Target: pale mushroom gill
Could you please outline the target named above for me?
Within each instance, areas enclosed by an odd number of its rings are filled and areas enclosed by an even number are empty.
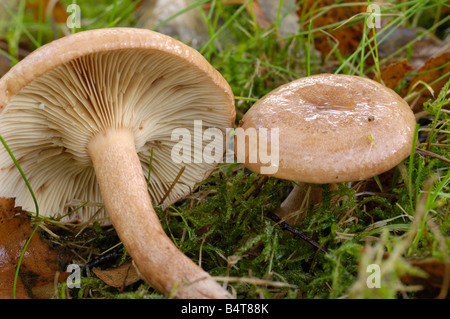
[[[193,185],[204,177],[204,172],[199,176],[197,170],[203,165],[203,170],[210,171],[215,165],[203,163],[177,164],[170,160],[170,150],[176,142],[171,140],[172,130],[182,127],[189,129],[193,136],[194,120],[202,120],[203,130],[210,127],[229,127],[227,110],[220,106],[225,93],[218,88],[212,88],[204,74],[199,71],[187,68],[181,59],[173,56],[159,55],[158,51],[122,49],[84,56],[68,62],[46,73],[33,81],[10,100],[0,118],[0,135],[5,139],[26,175],[37,197],[41,215],[61,216],[67,211],[66,204],[74,199],[98,203],[101,199],[94,172],[86,148],[91,138],[106,128],[129,128],[134,132],[136,147],[142,166],[144,174],[148,173],[151,148],[153,152],[151,172],[150,192],[153,203],[158,203],[165,195],[181,170],[185,169],[165,201],[165,205],[190,192]],[[0,155],[0,194],[16,197],[17,204],[29,210],[35,210],[32,198],[26,190],[26,186],[8,154],[2,151]],[[98,207],[87,207],[76,212],[76,216],[83,220],[97,211]],[[97,218],[107,218],[106,212],[101,212]],[[223,141],[216,140],[217,147],[223,146]],[[203,147],[212,141],[201,141]]]

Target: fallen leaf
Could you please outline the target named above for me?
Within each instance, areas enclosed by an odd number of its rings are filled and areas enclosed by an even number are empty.
[[[442,41],[431,33],[421,34],[424,31],[408,27],[387,27],[382,29],[377,32],[377,46],[380,60],[396,58],[404,58],[406,49],[410,52],[410,56],[408,58],[408,63],[415,69],[417,69],[423,65],[427,59],[449,50],[450,46],[450,37],[448,37],[447,41]],[[416,38],[421,37],[419,40]]]
[[[403,89],[401,94],[409,103],[414,112],[422,111],[423,103],[430,99],[436,98],[443,86],[447,83],[450,78],[450,52],[445,52],[437,56],[428,59],[423,66],[417,70],[417,75],[411,78],[409,85]],[[432,88],[433,92],[432,92],[421,83],[426,83]]]
[[[28,0],[26,3],[26,8],[32,15],[35,20],[38,21],[40,16],[44,16],[46,15],[57,23],[66,23],[68,16],[65,8],[60,1],[40,0]]]
[[[251,19],[254,19],[258,27],[264,30],[274,26],[278,20],[277,32],[278,30],[280,37],[294,33],[298,28],[298,15],[292,10],[296,7],[295,0],[290,0],[281,2],[270,0],[253,0],[246,8],[247,13]],[[221,5],[244,5],[247,0],[230,0],[221,2]],[[207,13],[210,10],[212,3],[207,3],[202,5],[203,10]],[[279,12],[282,18],[278,19]]]
[[[266,29],[270,27],[274,27],[277,23],[277,30],[280,41],[280,45],[285,43],[281,38],[285,36],[291,35],[297,31],[299,27],[299,18],[295,11],[296,5],[295,0],[281,1],[280,2],[271,0],[260,0],[254,1],[246,9],[251,14],[250,8],[252,8],[256,22],[261,29]]]
[[[412,54],[409,59],[409,63],[416,69],[422,66],[425,62],[425,61],[434,56],[450,51],[450,37],[448,36],[446,40],[442,41],[431,34],[415,42],[412,48]]]
[[[60,267],[67,260],[67,255],[61,250],[52,248],[49,242],[41,239],[38,230],[32,237],[24,254],[19,270],[15,297],[19,299],[25,299],[32,298],[41,299],[50,298],[54,295],[55,279],[59,279]],[[0,299],[10,299],[14,297],[13,291],[14,281],[17,266],[21,255],[26,244],[33,232],[33,228],[30,223],[31,217],[19,207],[14,206],[15,203],[13,198],[0,198]]]
[[[413,28],[394,26],[389,27],[377,31],[377,46],[379,57],[380,59],[395,58],[405,57],[405,50],[400,50],[418,38],[417,37],[417,32]]]
[[[419,268],[429,275],[425,278],[408,274],[401,278],[402,282],[409,285],[421,285],[423,288],[419,294],[418,293],[419,298],[435,298],[439,296],[441,298],[450,298],[449,290],[450,278],[450,263],[446,264],[437,260],[422,260],[410,262],[413,266]]]
[[[260,1],[253,1],[250,5],[246,7],[247,12],[251,15],[252,15],[252,11],[255,18],[255,20],[258,26],[262,29],[266,29],[272,26],[272,23],[266,14],[266,13],[263,8],[259,2]]]
[[[10,69],[10,62],[6,57],[2,56],[0,56],[0,77],[1,77],[8,72],[7,71]]]
[[[382,83],[389,88],[394,89],[398,86],[401,81],[413,68],[405,58],[404,60],[394,63],[388,65],[381,70],[381,75]],[[375,75],[374,80],[379,81]]]
[[[110,269],[102,270],[98,268],[92,268],[93,272],[104,282],[108,285],[112,287],[120,288],[131,285],[141,279],[139,274],[132,262],[129,261],[115,268]]]
[[[345,3],[354,3],[354,5],[346,6],[333,6],[341,1],[329,0],[322,1],[304,0],[297,11],[299,18],[306,12],[313,10],[317,12],[314,16],[318,15],[313,20],[312,24],[313,29],[339,23],[342,25],[337,28],[326,29],[327,34],[318,31],[314,35],[314,40],[315,48],[325,55],[329,53],[335,46],[337,40],[337,47],[342,54],[346,54],[353,53],[357,48],[361,41],[364,29],[364,20],[358,23],[353,22],[348,20],[355,16],[366,12],[367,5],[360,5],[361,1],[357,0],[349,0]]]
[[[208,29],[201,16],[197,10],[190,10],[186,11],[172,19],[173,16],[183,10],[187,9],[192,3],[188,0],[141,0],[135,14],[137,21],[135,26],[139,28],[152,29],[171,17],[171,20],[156,29],[159,32],[176,38],[194,47],[198,47],[208,39]]]

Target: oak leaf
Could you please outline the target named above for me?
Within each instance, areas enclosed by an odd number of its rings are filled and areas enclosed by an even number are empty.
[[[98,268],[92,268],[93,272],[104,282],[108,285],[112,287],[121,288],[132,284],[136,282],[141,279],[139,274],[136,268],[133,263],[129,261],[115,268],[110,269],[102,270]]]
[[[15,207],[15,202],[13,198],[0,198],[0,299],[7,299],[15,298],[22,299],[28,299],[32,298],[41,299],[51,298],[54,293],[55,283],[55,279],[58,280],[62,265],[67,259],[67,255],[61,250],[52,248],[49,242],[41,238],[38,230],[33,234],[30,215],[25,212],[19,207]],[[15,292],[14,295],[14,283],[16,270],[23,252],[23,258],[20,264]],[[25,251],[26,242],[31,238]]]
[[[313,19],[312,26],[314,29],[326,26],[325,32],[316,32],[314,35],[314,44],[316,49],[320,51],[323,55],[326,55],[337,45],[338,50],[343,54],[350,54],[354,52],[360,44],[364,30],[364,24],[363,20],[357,23],[351,20],[356,16],[366,12],[367,5],[360,5],[362,1],[354,0],[348,0],[345,6],[335,6],[340,1],[330,0],[321,1],[311,0],[301,1],[301,5],[297,11],[297,15],[301,18],[304,13],[315,12]],[[339,27],[326,27],[334,24],[339,24]]]
[[[404,59],[398,62],[390,64],[381,70],[381,75],[382,83],[387,87],[393,89],[397,88],[401,81],[413,68],[406,59]],[[375,76],[374,80],[378,81],[377,76]]]
[[[409,103],[414,112],[422,111],[423,103],[430,99],[436,98],[440,91],[449,80],[450,78],[450,52],[444,52],[444,53],[428,59],[423,66],[417,70],[417,74],[413,77],[411,79],[408,86],[402,91],[402,95],[406,98],[410,98]],[[423,85],[423,83],[427,84],[428,86]],[[429,88],[433,89],[431,92]]]

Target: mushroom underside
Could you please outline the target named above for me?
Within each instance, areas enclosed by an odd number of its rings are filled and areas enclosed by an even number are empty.
[[[0,134],[5,140],[24,171],[38,200],[40,211],[43,215],[57,217],[66,214],[70,204],[91,203],[71,214],[71,219],[86,220],[96,213],[99,220],[109,219],[107,213],[98,209],[102,202],[91,160],[86,152],[87,146],[94,136],[109,128],[127,128],[133,132],[136,150],[142,165],[143,174],[147,177],[150,172],[149,191],[153,203],[164,208],[191,192],[194,185],[210,173],[216,164],[194,161],[207,144],[218,151],[224,149],[223,139],[203,140],[203,133],[210,127],[223,129],[230,125],[230,116],[223,106],[225,97],[224,91],[211,85],[208,78],[198,70],[186,67],[184,61],[172,56],[146,50],[123,49],[86,56],[64,64],[36,79],[12,98],[0,116]],[[0,195],[15,196],[18,204],[28,210],[34,210],[34,203],[21,177],[14,168],[14,163],[6,152],[0,152]],[[181,142],[185,143],[184,154],[172,154],[173,147]],[[201,131],[195,130],[194,121],[201,120]],[[182,137],[190,138],[189,141],[180,141]],[[179,130],[188,136],[175,134]],[[172,160],[176,155],[179,163]],[[192,144],[192,150],[186,147]]]

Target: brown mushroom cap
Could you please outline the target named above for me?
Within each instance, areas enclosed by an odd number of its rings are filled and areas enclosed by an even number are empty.
[[[414,134],[415,118],[408,104],[392,90],[377,82],[357,76],[329,74],[321,74],[302,78],[283,85],[268,94],[255,103],[244,116],[240,125],[243,129],[256,128],[279,129],[279,168],[273,176],[285,179],[317,184],[345,182],[362,180],[382,173],[396,166],[410,154]],[[250,163],[248,154],[256,149],[246,151],[245,158],[238,158],[246,167],[255,172],[260,172],[262,167],[268,164]],[[271,143],[277,142],[269,139],[268,150],[275,148]]]
[[[150,191],[152,202],[165,207],[190,193],[194,185],[208,176],[216,163],[174,163],[171,159],[171,151],[176,141],[171,140],[172,131],[177,128],[187,128],[194,139],[194,120],[203,120],[203,130],[212,127],[223,130],[234,125],[235,113],[233,95],[229,86],[223,78],[197,51],[170,37],[149,30],[130,28],[113,28],[81,32],[59,39],[36,50],[10,70],[0,81],[0,134],[6,141],[21,165],[37,197],[42,215],[55,216],[64,214],[66,204],[70,202],[81,203],[88,201],[95,204],[102,202],[92,163],[87,151],[87,146],[94,136],[108,128],[127,128],[133,132],[137,152],[142,164],[143,173],[147,177],[152,149],[153,153],[151,172]],[[0,150],[0,195],[16,197],[16,202],[27,210],[34,210],[34,204],[28,191],[9,156],[4,150]],[[99,208],[86,206],[71,216],[83,220],[89,219]],[[96,216],[100,219],[109,217],[102,212]],[[172,184],[183,169],[182,174],[173,188]],[[193,149],[192,153],[202,151]]]

